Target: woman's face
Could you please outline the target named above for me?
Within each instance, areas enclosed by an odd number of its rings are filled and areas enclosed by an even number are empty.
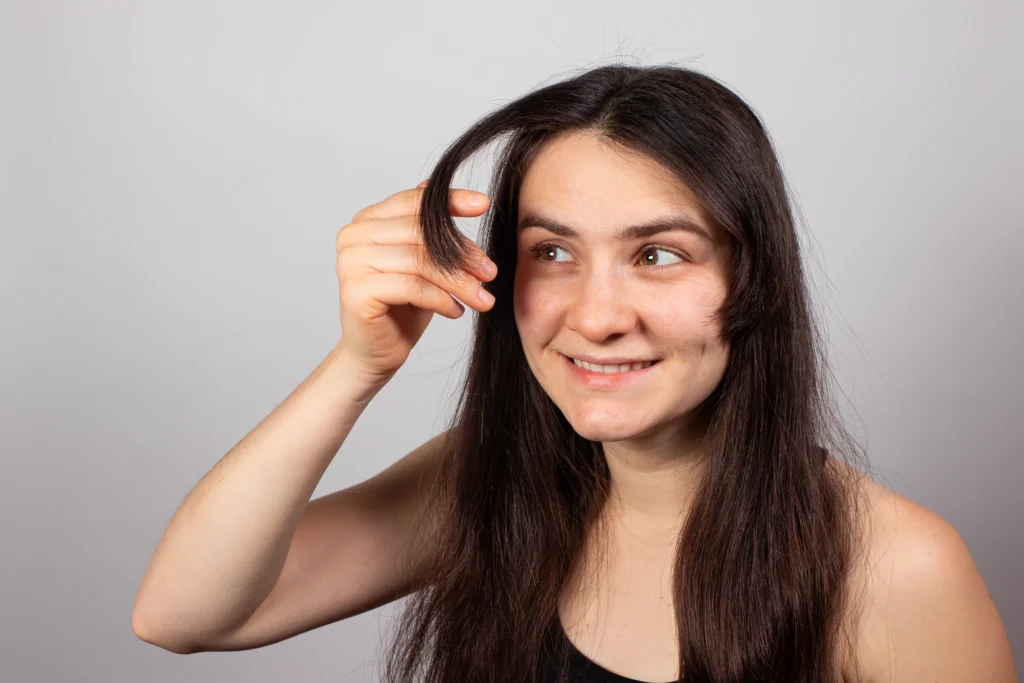
[[[526,173],[519,198],[518,260],[514,288],[514,314],[528,363],[542,386],[581,437],[605,443],[670,434],[688,425],[684,418],[720,384],[729,354],[712,316],[727,294],[728,243],[686,187],[653,162],[634,154],[628,155],[587,133],[551,141],[541,152]],[[578,367],[570,359],[579,357],[610,361],[658,360],[647,369],[598,373]],[[655,223],[688,223],[711,238],[680,229],[619,234],[628,228]]]

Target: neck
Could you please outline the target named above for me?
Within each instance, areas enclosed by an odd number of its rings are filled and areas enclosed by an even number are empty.
[[[658,539],[675,540],[690,508],[706,461],[705,454],[700,451],[699,444],[705,430],[700,430],[697,436],[688,435],[678,429],[673,433],[665,431],[658,434],[623,441],[602,443],[611,478],[611,488],[606,510],[611,520],[620,525],[626,525],[630,532],[652,541]]]

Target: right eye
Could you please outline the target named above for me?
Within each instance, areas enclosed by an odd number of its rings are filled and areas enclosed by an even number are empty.
[[[543,243],[534,247],[529,250],[534,256],[538,260],[550,262],[558,262],[556,261],[549,261],[544,257],[557,253],[557,250],[564,249],[558,245],[547,243]]]

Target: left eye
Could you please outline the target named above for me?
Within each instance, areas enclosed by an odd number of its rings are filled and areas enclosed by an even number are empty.
[[[680,256],[666,249],[654,247],[646,247],[641,253],[640,259],[643,263],[656,266],[665,265],[672,265],[671,263],[667,264],[662,264],[660,258],[655,257],[655,263],[652,263],[645,255],[657,252],[662,252],[669,255],[670,257],[678,259],[677,263],[684,261]]]

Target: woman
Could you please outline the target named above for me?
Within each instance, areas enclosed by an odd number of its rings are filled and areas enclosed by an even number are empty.
[[[136,604],[134,627],[142,638],[178,652],[255,648],[410,595],[388,652],[386,681],[1016,681],[1006,634],[969,553],[953,527],[928,510],[877,484],[830,401],[825,356],[811,310],[785,183],[768,135],[753,111],[734,93],[705,75],[675,66],[604,66],[535,91],[481,119],[446,151],[428,181],[358,212],[337,237],[342,339],[327,360],[191,492],[166,530]],[[372,480],[305,504],[328,464],[366,404],[398,371],[434,313],[459,318],[464,309],[455,298],[481,312],[459,408],[449,428]],[[482,251],[461,235],[450,214],[473,217],[489,207],[468,204],[472,192],[448,189],[456,171],[474,152],[507,133],[489,194],[493,201],[482,225]]]

